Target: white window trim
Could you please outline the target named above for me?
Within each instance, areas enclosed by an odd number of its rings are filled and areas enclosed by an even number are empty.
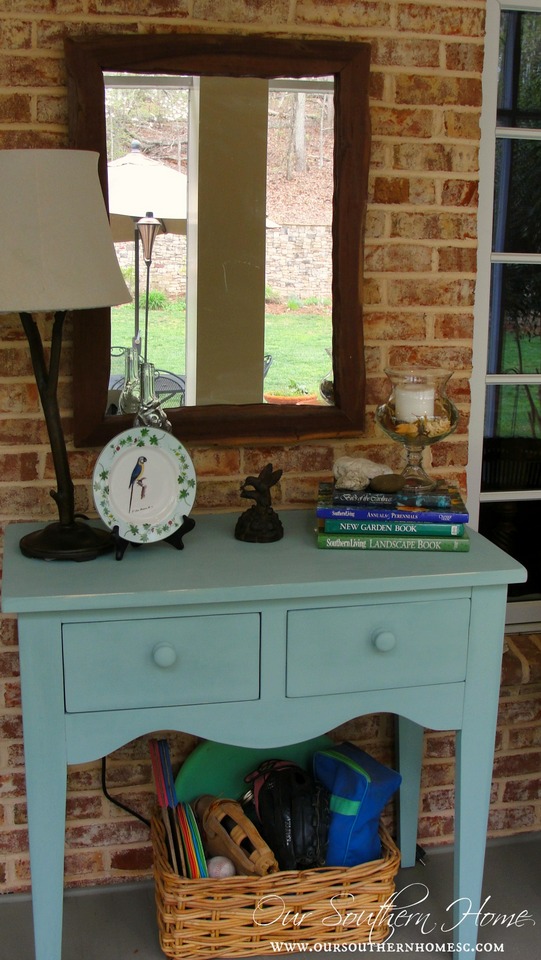
[[[479,159],[478,248],[477,276],[474,313],[473,357],[471,385],[471,407],[469,431],[469,456],[467,472],[468,504],[471,525],[476,529],[479,521],[479,506],[481,501],[498,500],[541,499],[541,491],[514,491],[507,496],[503,494],[481,494],[481,479],[486,383],[499,382],[497,376],[487,376],[486,368],[488,345],[488,323],[490,304],[490,281],[492,249],[493,194],[494,190],[498,72],[499,33],[501,12],[507,10],[541,13],[541,0],[487,0],[486,15],[485,54],[482,82],[482,107],[480,123],[481,133]],[[525,632],[541,628],[541,601],[523,602],[517,601],[508,605],[507,627],[519,632]],[[529,376],[527,382],[541,382],[541,377]],[[528,256],[528,261],[536,259]]]

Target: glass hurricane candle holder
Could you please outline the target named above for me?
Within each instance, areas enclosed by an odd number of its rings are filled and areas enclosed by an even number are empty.
[[[389,368],[384,371],[391,382],[392,388],[388,400],[377,408],[375,416],[378,423],[390,438],[404,445],[407,457],[406,465],[402,473],[404,487],[421,492],[433,488],[437,481],[430,478],[425,471],[422,464],[424,448],[445,438],[455,430],[458,422],[458,411],[446,394],[446,386],[453,372],[441,369]]]

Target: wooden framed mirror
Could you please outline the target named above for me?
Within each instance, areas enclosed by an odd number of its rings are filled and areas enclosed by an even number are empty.
[[[68,80],[70,147],[98,151],[100,176],[106,201],[108,197],[104,71],[148,74],[273,78],[334,77],[334,133],[332,241],[332,354],[334,405],[318,405],[257,403],[193,405],[166,410],[175,435],[182,440],[202,443],[289,441],[358,434],[364,423],[365,381],[362,322],[362,260],[370,142],[368,96],[370,49],[369,44],[330,40],[303,40],[253,36],[177,34],[173,35],[103,36],[92,39],[66,39],[65,46]],[[73,315],[74,440],[77,446],[101,445],[133,424],[133,415],[106,415],[111,343],[110,310],[95,310]]]

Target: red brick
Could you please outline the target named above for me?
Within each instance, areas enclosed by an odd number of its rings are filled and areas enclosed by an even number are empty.
[[[0,645],[3,647],[12,647],[17,645],[17,619],[13,616],[3,615],[5,616],[0,616]]]
[[[75,877],[87,876],[94,877],[104,871],[104,864],[103,855],[100,851],[92,852],[85,852],[69,853],[65,856],[64,867],[66,877],[71,880]]]
[[[17,681],[12,683],[4,682],[4,706],[7,708],[21,708],[21,696],[20,683]]]
[[[398,170],[436,171],[465,174],[478,172],[478,150],[477,145],[464,144],[452,146],[445,141],[425,144],[409,142],[397,144],[393,149],[394,167]]]
[[[35,452],[19,453],[11,453],[7,451],[0,453],[0,475],[4,483],[17,483],[39,479],[39,465],[40,461],[39,454]]]
[[[31,121],[31,99],[28,95],[16,94],[7,95],[5,94],[0,94],[0,122],[17,123],[25,123]]]
[[[19,715],[12,715],[9,714],[0,716],[0,739],[10,740],[22,738],[22,717]]]
[[[216,510],[239,509],[242,505],[242,501],[240,500],[239,481],[227,481],[219,482],[211,480],[205,480],[198,481],[195,506],[198,509],[210,508]]]
[[[414,31],[420,34],[441,34],[451,36],[482,37],[484,32],[485,13],[483,8],[473,7],[465,0],[461,3],[457,0],[452,6],[448,3],[436,4],[421,4],[413,1],[410,3],[400,4],[398,8],[398,30],[407,32]]]
[[[38,96],[36,109],[37,119],[38,123],[59,124],[67,125],[68,119],[68,111],[66,102],[64,97],[54,96]]]
[[[455,755],[455,735],[446,733],[442,735],[434,734],[427,734],[425,742],[425,756],[432,758],[453,758]]]
[[[32,45],[32,22],[28,19],[7,19],[3,22],[0,22],[0,48],[4,49],[17,50],[30,49]],[[27,16],[28,12],[27,4],[24,4],[20,6],[23,13]],[[15,12],[14,5],[12,2],[10,10],[11,15]]]
[[[515,750],[531,748],[537,747],[541,747],[541,724],[536,724],[528,727],[510,728],[508,731],[509,745],[509,749]]]
[[[308,23],[312,24],[345,27],[357,27],[361,26],[365,28],[387,27],[391,19],[392,4],[383,0],[364,0],[361,5],[355,4],[348,0],[297,0],[295,8],[295,19],[299,24]],[[200,3],[210,3],[217,19],[222,8],[220,0],[196,0],[194,16],[198,16],[197,11]]]
[[[448,438],[445,442],[434,445],[431,449],[432,463],[433,467],[446,467],[467,466],[468,462],[468,446],[466,440],[462,443],[456,442]],[[460,431],[460,423],[458,428]]]
[[[500,702],[498,718],[498,722],[502,724],[517,725],[515,724],[538,722],[541,718],[541,696],[533,696],[529,697],[517,698],[510,701],[506,700]]]
[[[66,832],[66,843],[69,848],[107,846],[111,844],[116,845],[127,843],[137,843],[148,838],[148,830],[144,825],[134,819],[127,822],[114,821],[110,822],[90,823],[84,826],[80,825],[68,825]]]
[[[96,764],[88,764],[83,767],[71,766],[68,769],[68,791],[85,791],[99,788],[101,785],[101,767]]]
[[[26,829],[6,829],[0,832],[0,853],[10,854],[15,854],[23,852],[28,849],[28,837]]]
[[[436,40],[425,40],[421,43],[416,39],[401,38],[379,38],[372,43],[372,64],[382,66],[394,66],[439,67],[440,55],[440,43]]]
[[[107,782],[110,787],[118,787],[123,786],[138,785],[149,781],[151,767],[149,757],[147,763],[108,763],[107,768]]]
[[[65,133],[53,132],[36,128],[31,130],[0,130],[0,149],[61,149],[67,146],[66,137]]]
[[[328,472],[332,469],[333,457],[333,451],[332,444],[324,441],[320,441],[311,445],[286,447],[270,446],[260,450],[249,448],[244,452],[243,461],[243,472],[252,475],[260,471],[269,462],[279,461],[285,475],[290,474],[302,474]]]
[[[515,777],[528,774],[538,774],[541,770],[541,752],[536,751],[534,752],[521,752],[517,754],[505,754],[495,758],[493,773],[495,779],[510,777]]]
[[[0,676],[5,678],[10,677],[17,677],[19,674],[19,660],[17,651],[10,650],[8,651],[0,651]]]
[[[399,137],[397,136],[420,138],[427,138],[432,135],[434,118],[431,110],[421,108],[395,107],[389,107],[382,105],[373,107],[371,113],[372,133],[374,137]],[[375,165],[371,163],[371,170]]]
[[[473,306],[475,287],[474,279],[443,280],[441,276],[437,279],[432,280],[418,279],[402,279],[393,281],[390,299],[393,306],[405,306],[434,305],[447,307],[452,305],[461,306]]]
[[[459,139],[478,141],[480,132],[480,112],[460,112],[450,109],[446,109],[443,114],[443,129],[445,133],[449,138],[458,140]]]
[[[423,767],[422,776],[422,787],[425,788],[449,784],[453,782],[454,774],[454,763],[425,763]]]
[[[492,809],[489,814],[488,827],[488,831],[489,835],[499,832],[518,832],[532,829],[539,826],[539,822],[536,816],[536,811],[534,806],[530,805],[529,806],[509,808],[500,808]]]
[[[541,769],[538,776],[533,779],[520,779],[508,781],[505,785],[502,801],[506,802],[517,802],[541,800]]]
[[[373,191],[371,201],[377,203],[394,204],[407,203],[409,200],[409,179],[405,177],[400,178],[376,177],[373,184]]]
[[[450,43],[445,46],[445,52],[444,56],[446,68],[451,71],[456,71],[460,70],[470,72],[481,73],[483,68],[484,52],[483,45],[474,43],[462,42],[460,43]]]
[[[102,801],[100,796],[88,796],[78,794],[68,796],[66,807],[66,820],[71,821],[86,819],[100,818],[102,814]]]
[[[0,55],[0,87],[39,87],[43,86],[54,87],[61,86],[64,81],[64,63],[60,58],[46,57],[34,57],[25,55],[19,56]]]
[[[430,248],[424,245],[415,245],[409,243],[405,244],[384,244],[367,246],[365,260],[365,265],[368,272],[386,272],[397,273],[430,272],[432,261],[432,252]]]
[[[458,312],[446,313],[441,315],[437,315],[434,321],[434,336],[436,340],[460,340],[458,339],[470,340],[473,334],[473,315],[469,312]]]
[[[413,212],[393,212],[391,216],[390,237],[395,238],[429,240],[435,241],[442,240],[467,240],[476,239],[477,231],[476,215],[471,214],[449,213],[438,214],[422,210],[417,210]]]
[[[435,839],[439,841],[449,840],[453,837],[454,823],[454,819],[452,815],[447,816],[439,815],[429,815],[425,816],[421,816],[419,820],[418,835],[420,841]]]
[[[463,106],[480,106],[482,98],[481,83],[479,78],[447,76],[409,74],[396,77],[396,102],[402,104],[434,105],[459,104]]]
[[[443,182],[441,200],[443,206],[471,207],[476,208],[478,201],[478,183],[474,180],[451,179]]]
[[[440,272],[457,272],[463,274],[470,274],[475,275],[477,267],[477,251],[472,247],[447,247],[438,250]]]
[[[198,478],[206,476],[214,478],[221,477],[234,476],[239,474],[241,467],[241,451],[237,449],[205,448],[198,448],[193,457],[194,466]]]
[[[167,17],[186,16],[188,9],[187,0],[145,0],[144,11],[142,12],[139,0],[89,0],[87,11],[91,14],[112,16],[117,15],[142,19],[153,16],[157,17],[162,16]],[[194,12],[194,16],[202,15]]]
[[[364,335],[367,340],[379,339],[387,341],[398,340],[422,340],[426,338],[427,322],[426,313],[366,311],[364,317]]]
[[[450,788],[445,790],[432,790],[423,794],[421,800],[421,809],[423,813],[436,813],[444,811],[454,811],[454,789]]]
[[[118,850],[114,851],[111,855],[111,868],[114,870],[129,871],[151,871],[153,860],[152,848],[149,846],[134,849]]]

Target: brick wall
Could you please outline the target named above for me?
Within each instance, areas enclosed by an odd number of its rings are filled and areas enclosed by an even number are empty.
[[[401,454],[379,434],[370,414],[386,391],[383,367],[399,362],[442,364],[454,370],[451,392],[462,414],[458,432],[430,453],[436,472],[465,486],[476,250],[477,167],[485,0],[296,0],[12,0],[0,10],[0,148],[65,146],[67,142],[66,78],[62,38],[107,31],[124,33],[217,29],[356,38],[372,42],[371,104],[373,133],[366,257],[365,314],[368,379],[368,423],[363,437],[339,442],[328,440],[287,447],[190,448],[200,480],[196,508],[240,510],[239,480],[271,458],[284,471],[279,494],[282,507],[313,504],[318,479],[327,477],[335,456],[361,452],[397,466]],[[56,515],[48,493],[53,474],[26,345],[16,317],[3,318],[0,330],[0,526],[15,520],[47,519]],[[538,637],[516,639],[517,652],[509,652],[515,672],[504,678],[490,830],[495,834],[538,829],[541,821],[535,778],[539,767],[540,678],[534,667]],[[149,875],[148,833],[143,825],[110,805],[101,794],[99,763],[70,769],[66,857],[67,883],[81,885]],[[5,616],[0,622],[0,891],[28,889],[29,877],[25,815],[24,769],[15,620]],[[452,830],[452,739],[448,733],[427,735],[421,827],[422,836],[433,842],[448,841]],[[110,788],[144,812],[153,802],[146,739],[122,747],[109,760]],[[391,758],[392,728],[389,718],[367,717],[341,731]],[[96,450],[72,450],[70,456],[78,509],[88,510],[92,504],[90,481]],[[66,432],[70,438],[71,389],[69,327],[64,351],[60,396]],[[193,739],[176,734],[170,738],[177,763],[193,745]]]

